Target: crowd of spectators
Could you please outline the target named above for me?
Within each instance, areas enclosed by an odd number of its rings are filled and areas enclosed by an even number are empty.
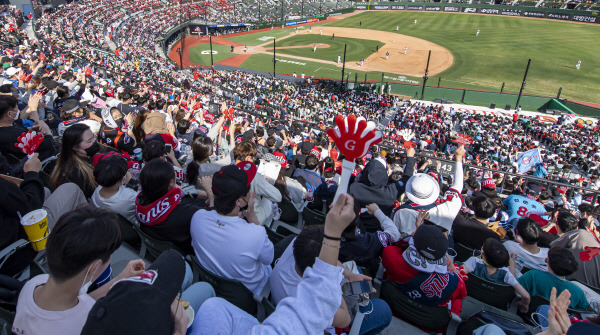
[[[403,101],[362,84],[358,90],[343,91],[337,82],[309,78],[299,83],[236,71],[177,71],[166,61],[151,55],[136,64],[138,54],[124,47],[122,54],[95,52],[84,27],[76,16],[101,1],[68,5],[39,19],[38,39],[16,28],[10,15],[2,17],[5,42],[0,45],[0,172],[14,179],[0,178],[0,250],[27,236],[18,218],[36,209],[46,210],[50,231],[45,252],[48,273],[33,277],[13,294],[16,311],[12,331],[29,334],[103,334],[114,331],[185,334],[189,320],[177,295],[195,310],[191,334],[282,333],[316,334],[349,332],[354,323],[361,334],[378,334],[389,325],[393,312],[403,317],[403,296],[425,305],[446,307],[450,313],[463,318],[463,301],[469,294],[465,280],[467,272],[495,284],[512,286],[520,298],[518,305],[521,315],[531,314],[534,296],[550,300],[548,305],[535,310],[547,319],[545,334],[564,334],[571,324],[566,308],[580,310],[577,316],[600,313],[600,298],[593,288],[600,287],[600,259],[582,260],[580,254],[600,247],[599,210],[589,193],[568,188],[568,184],[598,189],[598,133],[596,124],[573,124],[567,117],[550,124],[536,116],[471,113],[425,102]],[[377,123],[385,140],[356,162],[348,191],[334,202],[344,157],[325,133],[335,116],[353,113]],[[214,295],[219,289],[201,281],[193,283],[193,271],[182,256],[192,259],[210,273],[240,282],[251,294],[267,297],[277,308],[263,321]],[[111,277],[111,255],[123,245],[119,221],[133,225],[149,238],[170,243],[179,251],[166,251],[150,264],[133,259],[120,274]],[[509,178],[501,172],[515,170],[515,153],[541,147],[547,167],[539,165],[530,173],[564,182],[566,187],[553,187],[538,179]],[[323,218],[324,225],[302,225],[281,239],[271,227],[285,216],[296,216],[305,209]],[[2,276],[17,277],[39,253],[28,247],[18,249],[0,266]],[[32,129],[44,135],[42,142],[31,158],[14,146],[21,134]],[[369,282],[380,281],[379,299],[371,299],[373,291],[350,292],[355,282]],[[152,28],[168,27],[169,9],[158,9]],[[460,246],[473,252],[460,267],[453,262]],[[453,160],[453,174],[443,173],[435,158]],[[476,141],[467,147],[456,142],[456,134],[468,134]],[[124,42],[152,49],[150,40],[132,38]],[[564,172],[576,169],[582,179],[570,181]],[[414,134],[415,148],[402,148],[410,140],[402,134]],[[575,321],[572,328],[587,326]]]

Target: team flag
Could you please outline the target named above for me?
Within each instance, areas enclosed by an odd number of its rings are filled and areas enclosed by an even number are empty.
[[[517,155],[518,173],[525,173],[536,166],[537,164],[542,163],[542,159],[539,148],[536,148],[519,154]]]

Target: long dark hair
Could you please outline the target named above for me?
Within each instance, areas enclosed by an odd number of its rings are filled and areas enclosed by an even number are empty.
[[[56,167],[53,172],[50,179],[51,185],[55,188],[61,185],[73,181],[70,177],[76,175],[82,177],[85,185],[77,185],[83,190],[88,184],[95,189],[98,185],[93,175],[93,170],[91,165],[75,153],[73,149],[81,143],[84,131],[90,130],[89,126],[81,123],[77,123],[67,128],[63,134],[61,152],[58,157]],[[80,178],[73,178],[76,180]]]
[[[291,199],[288,191],[283,169],[280,169],[278,177],[276,181],[275,182],[274,186],[278,189],[282,196],[282,200],[285,200],[290,201]]]
[[[153,159],[144,166],[141,172],[139,179],[140,185],[142,189],[140,193],[140,199],[142,203],[147,204],[154,202],[166,194],[170,189],[170,184],[175,178],[175,173],[172,165],[169,163],[161,159]]]
[[[150,112],[151,111],[145,109],[139,111],[136,118],[134,127],[133,127],[132,131],[137,142],[138,143],[142,143],[144,139],[146,134],[142,128],[142,125],[145,121],[147,116]]]
[[[191,185],[195,185],[199,176],[199,163],[205,160],[212,155],[213,151],[213,140],[207,136],[200,135],[195,138],[192,143],[191,147],[193,155],[193,160],[188,164],[186,172],[186,182]]]

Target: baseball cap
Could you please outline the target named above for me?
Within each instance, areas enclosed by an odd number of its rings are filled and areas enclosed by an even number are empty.
[[[81,103],[78,101],[74,99],[70,99],[66,101],[65,101],[62,106],[62,112],[67,113],[65,114],[70,114],[76,111],[80,108],[84,108],[88,104],[86,103]]]
[[[227,199],[235,199],[247,194],[250,188],[250,185],[257,172],[257,168],[254,163],[247,161],[243,161],[235,165],[230,165],[222,167],[220,171],[216,172],[213,177],[212,189],[216,197]]]
[[[414,246],[416,249],[426,260],[433,261],[439,260],[446,255],[448,249],[449,243],[447,238],[437,226],[429,224],[422,224],[416,231],[414,237]]]
[[[173,328],[171,305],[181,288],[185,273],[185,262],[182,255],[173,250],[166,250],[142,274],[129,278],[121,280],[114,284],[106,296],[98,300],[90,311],[88,317],[81,334],[85,335],[104,334],[172,334]]]
[[[536,184],[528,184],[526,194],[532,196],[538,196],[541,194],[541,190],[542,191],[540,186]]]
[[[492,179],[490,178],[484,178],[482,184],[482,189],[489,188],[493,189],[494,190],[496,189],[496,185]]]
[[[18,69],[14,67],[8,67],[5,72],[8,78],[9,78],[15,75],[19,72],[19,69]]]
[[[413,202],[419,205],[424,206],[434,203],[438,197],[440,193],[440,189],[438,181],[433,177],[427,174],[420,173],[416,174],[409,179],[406,186],[406,194],[409,199]]]

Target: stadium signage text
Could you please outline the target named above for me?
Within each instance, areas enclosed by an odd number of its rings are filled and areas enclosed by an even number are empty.
[[[552,19],[565,20],[569,20],[569,15],[567,14],[559,13],[555,13],[549,12],[547,18]]]
[[[499,14],[499,9],[486,8],[482,8],[480,12],[480,13],[487,14]]]
[[[388,10],[389,8],[389,6],[385,5],[375,5],[371,7],[375,10]]]
[[[423,11],[424,10],[424,6],[420,6],[408,5],[407,8],[409,10]]]
[[[441,11],[441,7],[439,6],[428,6],[424,9],[427,11]]]
[[[597,23],[597,17],[581,15],[574,15],[572,19],[573,21],[584,22],[593,23]]]
[[[503,9],[501,14],[503,15],[514,16],[521,16],[521,10],[515,9]]]
[[[466,13],[475,13],[477,12],[477,8],[467,7],[463,7],[463,12]]]
[[[449,12],[460,12],[460,7],[450,6],[445,6],[444,9],[444,11]]]
[[[367,8],[367,6],[365,5],[356,5],[355,9],[356,8],[358,10],[366,10]]]
[[[533,17],[544,18],[545,14],[544,12],[534,11],[525,11],[524,13],[523,11],[523,16],[529,17]]]
[[[306,63],[294,61],[282,59],[277,59],[276,57],[276,60],[277,62],[288,63],[292,64],[305,66],[306,64]]]
[[[391,5],[391,10],[404,10],[405,8],[405,6],[403,5]]]

